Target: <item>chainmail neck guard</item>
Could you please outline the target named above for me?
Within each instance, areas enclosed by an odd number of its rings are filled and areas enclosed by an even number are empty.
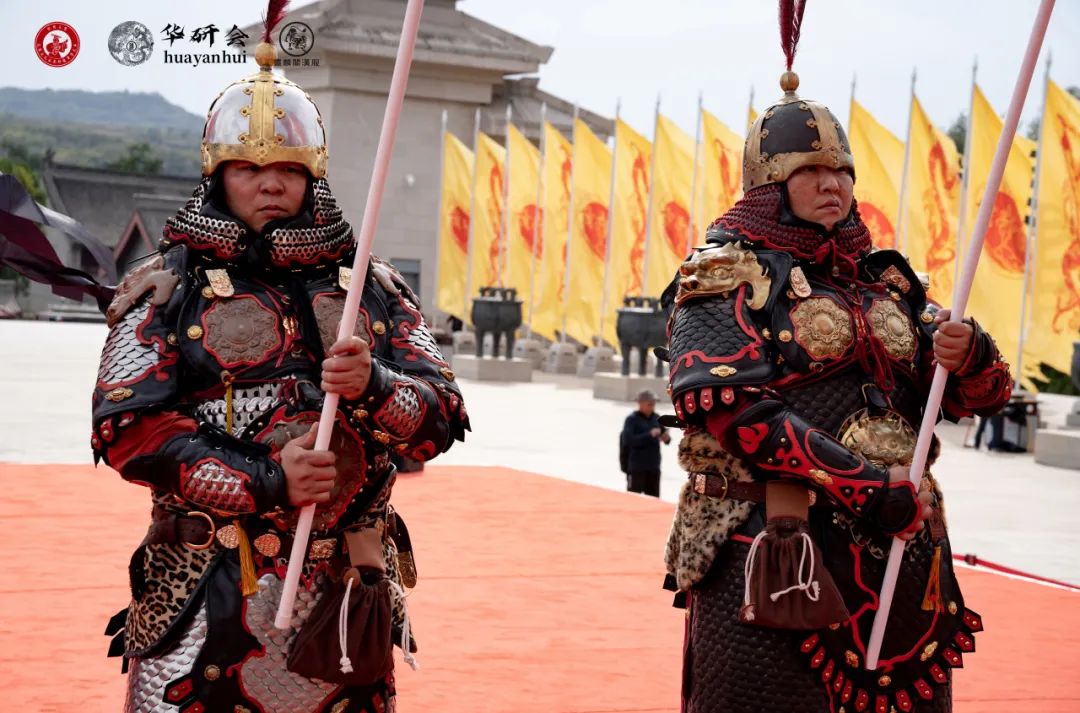
[[[827,261],[833,252],[852,258],[861,257],[870,251],[872,243],[869,231],[861,219],[854,200],[850,216],[836,225],[832,231],[826,232],[823,227],[794,216],[787,203],[785,186],[781,184],[769,184],[749,191],[726,213],[711,224],[706,234],[708,239],[718,238],[727,232],[736,234],[743,239],[769,249],[784,250],[797,259],[818,263]],[[831,243],[835,247],[823,251],[822,247]]]
[[[267,261],[271,266],[282,269],[304,267],[338,259],[354,247],[352,226],[345,220],[326,179],[315,179],[311,186],[312,198],[309,209],[290,219],[271,222],[269,231],[259,234],[252,231],[242,222],[230,214],[217,208],[211,198],[214,176],[208,176],[201,181],[188,201],[175,215],[167,220],[160,245],[162,252],[177,244],[182,244],[197,252],[219,260],[234,261],[254,253],[258,261]]]

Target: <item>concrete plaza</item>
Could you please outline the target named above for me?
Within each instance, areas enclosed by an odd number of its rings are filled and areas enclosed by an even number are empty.
[[[1080,583],[1080,535],[1075,526],[1080,498],[1080,472],[1038,465],[1031,456],[989,453],[961,447],[967,427],[944,423],[937,431],[946,445],[936,471],[944,491],[955,553],[966,553],[1045,576]],[[617,466],[617,438],[623,419],[632,406],[592,399],[590,380],[536,373],[531,384],[462,383],[474,430],[465,444],[459,444],[437,461],[445,465],[486,465],[508,467],[616,490],[624,489],[624,478]],[[13,321],[0,321],[0,393],[4,394],[0,423],[0,462],[85,464],[89,462],[89,400],[105,330],[104,325]],[[662,499],[673,502],[685,477],[675,460],[675,443],[664,449]],[[1052,426],[1063,422],[1068,400],[1052,397],[1042,400],[1043,416]],[[102,478],[117,477],[103,468]],[[658,558],[664,543],[656,542]]]

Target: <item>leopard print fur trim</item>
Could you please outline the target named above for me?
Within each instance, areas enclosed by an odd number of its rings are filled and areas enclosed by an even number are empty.
[[[193,550],[181,544],[148,544],[136,550],[133,559],[141,558],[141,582],[132,582],[133,598],[130,603],[125,628],[125,656],[130,657],[151,656],[168,637],[198,597],[193,596],[212,570],[220,549]]]
[[[665,551],[665,561],[668,573],[674,577],[680,590],[685,591],[702,581],[710,569],[721,546],[737,528],[747,521],[755,504],[749,502],[715,498],[694,492],[687,481],[681,490]],[[679,444],[679,463],[689,472],[707,473],[726,476],[733,481],[752,482],[750,471],[742,461],[723,450],[722,445],[706,432],[699,430],[688,430]]]

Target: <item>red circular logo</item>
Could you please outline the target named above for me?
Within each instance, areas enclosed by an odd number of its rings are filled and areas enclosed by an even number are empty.
[[[40,60],[51,67],[62,67],[72,62],[78,54],[80,47],[80,38],[72,26],[64,22],[52,22],[43,26],[38,32],[35,39],[35,50]]]

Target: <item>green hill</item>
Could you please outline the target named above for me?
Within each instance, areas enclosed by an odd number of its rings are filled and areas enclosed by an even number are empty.
[[[153,155],[162,160],[161,174],[197,176],[200,172],[199,147],[202,132],[196,132],[157,128],[141,129],[119,126],[100,126],[78,123],[23,119],[9,114],[0,114],[0,154],[9,153],[15,147],[33,157],[41,157],[51,149],[54,162],[97,168],[102,168],[126,155],[131,146],[143,142],[151,146]]]
[[[159,128],[201,133],[204,119],[170,103],[157,93],[117,92],[92,92],[80,90],[30,90],[3,86],[0,90],[0,112],[22,118],[35,120],[73,122],[94,125],[140,128]]]
[[[199,175],[199,150],[203,119],[168,102],[159,94],[120,92],[97,93],[78,90],[28,90],[0,87],[0,154],[15,154],[32,157],[35,164],[51,149],[55,162],[98,168],[102,168],[126,155],[131,146],[144,142],[150,145],[153,155],[162,160],[161,173],[195,176]]]

